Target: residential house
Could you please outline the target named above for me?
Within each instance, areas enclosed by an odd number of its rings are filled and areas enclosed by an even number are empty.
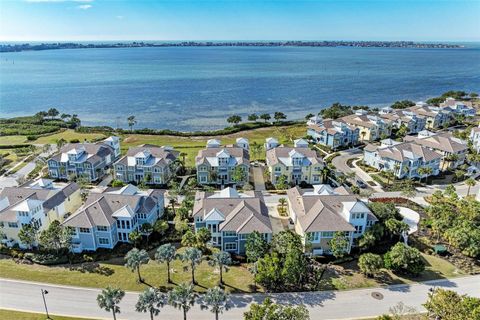
[[[307,123],[307,135],[311,136],[315,141],[317,143],[335,150],[341,148],[358,144],[359,135],[360,129],[354,126],[349,125],[340,119],[335,120],[329,119],[323,120],[321,116],[316,116],[309,119]]]
[[[322,185],[323,186],[314,186],[313,190],[300,189],[299,187],[295,187],[287,191],[289,214],[294,223],[295,231],[302,237],[306,252],[315,255],[324,255],[331,254],[330,242],[336,232],[340,232],[344,234],[348,240],[348,244],[344,251],[349,253],[357,238],[361,237],[377,220],[366,204],[360,200],[357,196],[347,194],[345,188],[337,189]]]
[[[417,117],[425,119],[425,129],[436,129],[448,127],[449,124],[452,118],[448,111],[442,109],[442,108],[434,106],[430,106],[423,102],[417,102],[416,105],[407,109],[415,113]]]
[[[480,123],[479,126],[472,129],[470,133],[470,137],[469,137],[472,143],[473,149],[476,150],[477,153],[480,153]]]
[[[440,162],[443,155],[427,147],[422,146],[412,142],[399,142],[388,139],[382,141],[381,147],[369,144],[364,149],[364,163],[379,170],[393,172],[396,177],[400,179],[405,178],[424,178],[418,171],[421,167],[427,167],[431,168],[431,175],[438,175],[440,170]]]
[[[442,157],[440,165],[440,169],[443,171],[447,169],[452,169],[456,168],[464,163],[468,152],[468,146],[466,141],[456,138],[449,132],[438,133],[434,133],[424,130],[419,133],[417,137],[409,136],[405,137],[403,141],[412,142],[440,153]],[[454,159],[451,155],[455,155]]]
[[[237,184],[241,185],[249,181],[250,158],[249,151],[248,140],[244,139],[237,139],[238,145],[224,146],[222,148],[220,141],[216,140],[209,140],[205,149],[199,151],[195,161],[197,172],[197,181],[201,184],[214,184],[223,186]],[[243,175],[239,176],[239,172]]]
[[[89,251],[94,251],[100,248],[113,249],[118,242],[129,242],[129,234],[135,230],[139,230],[144,223],[149,223],[153,225],[163,214],[164,210],[164,192],[161,190],[149,190],[143,191],[132,185],[127,185],[122,188],[109,188],[100,193],[92,193],[88,196],[84,205],[72,215],[65,220],[62,225],[73,229],[72,251],[76,252]]]
[[[166,184],[174,173],[174,168],[172,168],[172,163],[179,157],[179,152],[169,147],[161,147],[154,145],[145,144],[137,147],[129,148],[128,153],[115,163],[115,178],[126,183],[140,183],[161,185]]]
[[[418,117],[415,112],[410,110],[398,109],[393,109],[390,107],[386,107],[379,110],[379,116],[383,119],[391,122],[393,128],[399,129],[403,126],[407,128],[407,133],[410,134],[417,133],[425,128],[426,122],[424,117]]]
[[[50,177],[57,179],[66,179],[70,180],[79,177],[86,178],[89,182],[98,181],[105,175],[107,171],[113,164],[120,152],[120,144],[117,137],[110,137],[103,141],[95,143],[73,143],[63,146],[57,154],[47,160]]]
[[[472,117],[476,115],[476,109],[475,109],[470,101],[459,101],[454,98],[450,97],[449,97],[444,101],[446,102],[441,103],[440,106],[444,110],[448,112],[454,112],[452,113],[463,115],[468,117]]]
[[[27,247],[19,239],[18,234],[24,224],[33,224],[40,230],[46,229],[53,220],[63,220],[65,216],[74,211],[81,205],[80,188],[76,183],[57,183],[47,179],[39,179],[27,185],[19,187],[5,187],[0,193],[0,226],[3,232],[1,241],[8,246],[12,246],[16,244],[23,248]]]
[[[390,122],[376,115],[371,115],[365,110],[360,109],[355,111],[355,114],[349,115],[339,119],[349,125],[359,129],[359,141],[374,141],[382,138],[383,137],[389,137],[391,134],[391,126]]]
[[[322,183],[322,170],[324,166],[323,160],[317,155],[316,151],[309,149],[307,145],[301,140],[297,140],[294,147],[277,146],[267,150],[266,153],[266,163],[270,173],[270,179],[273,184],[276,184],[279,177],[285,175],[287,183],[296,185],[301,183],[314,184],[318,184]]]
[[[200,228],[206,228],[211,232],[212,236],[211,244],[214,246],[231,253],[244,254],[246,241],[249,235],[255,231],[259,232],[268,243],[272,238],[272,227],[268,213],[268,209],[264,202],[263,196],[260,191],[247,191],[241,194],[233,188],[226,188],[218,192],[211,192],[197,191],[194,204],[193,215],[196,233]]]
[[[280,145],[278,140],[272,137],[268,137],[270,138],[266,138],[266,141],[264,145],[265,150],[267,151],[274,148],[278,147]]]

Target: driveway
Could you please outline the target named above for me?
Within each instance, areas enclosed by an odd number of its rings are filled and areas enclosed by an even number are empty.
[[[282,304],[306,305],[310,313],[311,319],[333,319],[372,318],[389,312],[389,308],[400,302],[415,308],[419,311],[424,311],[422,304],[427,300],[429,289],[441,287],[480,298],[480,275],[459,278],[444,279],[409,285],[394,285],[381,288],[361,289],[346,291],[331,291],[296,293],[272,294],[268,295],[277,303]],[[46,296],[46,301],[51,314],[79,317],[88,317],[98,319],[111,319],[111,313],[102,310],[97,306],[96,298],[101,290],[93,289],[53,285],[47,284],[0,279],[0,308],[43,313],[44,307],[40,289],[45,289],[49,292]],[[231,309],[225,312],[221,318],[232,320],[241,320],[252,302],[261,302],[267,296],[263,294],[233,294],[231,298]],[[149,315],[135,312],[135,304],[138,298],[138,293],[128,291],[120,304],[121,313],[116,318],[121,319],[146,319]],[[211,312],[201,310],[198,303],[188,312],[188,318],[198,320],[209,320],[214,318]],[[161,309],[160,318],[173,320],[182,318],[182,312],[167,305]],[[372,294],[381,297],[375,299]]]
[[[420,219],[420,215],[415,211],[411,209],[397,206],[401,215],[403,216],[403,222],[407,223],[408,224],[410,228],[408,232],[408,234],[412,234],[418,230],[418,224]]]
[[[264,166],[252,166],[253,177],[254,181],[254,189],[257,191],[264,191],[266,190],[263,173],[264,173]]]

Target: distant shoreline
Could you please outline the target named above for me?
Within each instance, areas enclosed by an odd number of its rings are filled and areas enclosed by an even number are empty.
[[[457,49],[464,48],[464,45],[441,43],[425,43],[409,41],[222,41],[218,42],[214,41],[193,41],[171,42],[142,42],[95,43],[63,42],[56,43],[52,42],[36,44],[25,43],[21,44],[0,44],[0,52],[42,51],[45,50],[70,49],[109,48],[124,48],[147,47],[358,47],[391,48],[407,48],[430,49]]]

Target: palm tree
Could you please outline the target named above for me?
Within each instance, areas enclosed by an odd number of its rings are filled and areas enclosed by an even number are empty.
[[[176,257],[176,250],[174,245],[167,243],[168,244],[161,245],[157,250],[155,254],[155,258],[158,262],[162,263],[166,263],[167,271],[167,279],[168,283],[171,283],[170,270],[170,264]]]
[[[142,234],[146,235],[146,246],[148,249],[149,238],[151,234],[152,234],[154,230],[152,225],[150,223],[146,222],[141,225],[140,230]]]
[[[215,314],[215,319],[217,320],[219,319],[218,315],[224,311],[226,311],[230,308],[228,304],[229,297],[227,293],[219,287],[209,288],[204,297],[201,305],[201,309],[211,310],[210,311]]]
[[[137,125],[137,120],[136,120],[134,115],[132,115],[127,118],[128,126],[129,126],[131,131],[133,131],[133,127],[136,123]]]
[[[116,314],[120,312],[120,308],[118,305],[122,299],[125,295],[125,293],[122,289],[108,287],[105,289],[103,289],[101,293],[97,296],[97,302],[100,308],[104,309],[105,311],[109,312],[111,311],[113,315],[113,319],[116,320]]]
[[[322,181],[324,183],[326,182],[327,178],[330,173],[330,172],[329,168],[325,166],[326,167],[323,167],[321,171]]]
[[[444,171],[453,163],[457,161],[458,161],[459,157],[457,154],[450,154],[444,157],[443,165],[443,169]]]
[[[185,249],[184,253],[180,255],[181,260],[184,262],[189,262],[190,264],[191,273],[192,279],[192,284],[196,284],[195,277],[195,268],[201,263],[202,259],[202,253],[199,249],[191,247],[189,247]]]
[[[282,211],[282,213],[285,212],[283,211],[285,206],[287,202],[288,201],[284,198],[281,198],[277,201],[279,201],[280,207]]]
[[[421,181],[422,178],[426,178],[427,174],[427,168],[429,167],[421,167],[418,170],[419,175],[420,173],[420,183]]]
[[[194,291],[194,285],[190,284],[182,283],[170,291],[168,295],[168,303],[174,307],[183,310],[183,319],[186,320],[187,318],[187,313],[194,304],[196,299],[197,295]]]
[[[467,196],[471,195],[470,194],[470,191],[471,187],[476,185],[476,181],[472,178],[468,178],[465,182],[465,183],[468,187]]]
[[[218,266],[220,274],[220,284],[223,284],[223,270],[228,271],[228,266],[232,264],[232,261],[230,253],[224,251],[220,251],[212,254],[212,259],[207,263],[212,266]]]
[[[128,236],[130,242],[133,242],[134,246],[136,247],[140,241],[142,237],[142,236],[138,230],[133,230]]]
[[[126,264],[124,265],[128,268],[133,272],[136,270],[137,272],[139,282],[143,281],[141,277],[140,270],[140,265],[148,263],[149,259],[149,257],[148,253],[144,250],[138,250],[137,248],[133,248],[126,254],[125,258]]]
[[[153,288],[148,288],[140,294],[137,302],[134,309],[138,312],[148,312],[150,315],[150,320],[154,320],[154,316],[156,316],[160,313],[160,309],[165,305],[166,296],[157,289]]]
[[[182,156],[182,162],[185,167],[185,165],[187,153],[183,152],[182,151],[179,155],[181,158]]]

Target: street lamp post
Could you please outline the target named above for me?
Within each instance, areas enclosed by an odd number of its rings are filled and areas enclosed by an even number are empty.
[[[52,319],[49,316],[48,310],[46,302],[45,295],[48,294],[48,291],[43,289],[41,289],[42,296],[45,308],[47,318],[45,319]]]

